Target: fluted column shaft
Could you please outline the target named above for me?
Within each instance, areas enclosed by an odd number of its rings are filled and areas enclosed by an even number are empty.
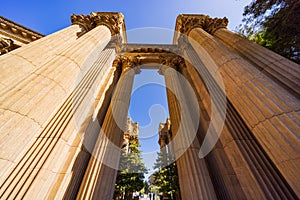
[[[213,125],[221,124],[212,113],[212,105],[214,101],[216,107],[222,106],[224,104],[217,101],[224,101],[224,99],[212,99],[210,91],[214,91],[215,96],[222,97],[222,91],[214,80],[212,76],[208,75],[208,71],[195,52],[192,47],[187,42],[179,44],[182,48],[184,57],[191,61],[186,63],[186,68],[181,69],[183,74],[192,84],[194,90],[197,94],[200,114],[199,119],[198,140],[202,143],[207,134],[212,134],[208,132],[210,123],[213,120],[218,122]],[[213,147],[209,154],[205,158],[218,198],[223,199],[246,199],[246,198],[240,186],[235,173],[221,145],[224,140],[224,138],[229,137],[225,131],[224,127],[217,143]],[[247,181],[250,181],[251,177],[247,176]],[[210,90],[206,89],[210,87]]]
[[[122,74],[114,92],[111,102],[106,115],[98,138],[82,184],[78,194],[77,199],[112,199],[115,185],[115,181],[119,164],[119,160],[121,153],[121,145],[125,128],[132,88],[134,79],[135,71],[129,68],[123,68]]]
[[[0,112],[2,113],[0,121],[1,141],[1,145],[0,157],[4,159],[2,162],[5,169],[1,170],[1,186],[0,190],[1,198],[13,198],[22,197],[25,195],[33,180],[45,162],[52,149],[57,144],[57,140],[61,135],[64,129],[60,129],[72,116],[72,105],[76,105],[78,100],[74,91],[85,76],[101,51],[109,41],[111,35],[109,29],[104,26],[98,26],[77,40],[71,45],[56,55],[37,70],[18,84],[8,92],[1,96],[0,101]],[[60,119],[67,113],[66,120]],[[46,145],[51,145],[46,150]],[[42,153],[45,149],[47,153]],[[77,90],[82,90],[82,87]]]
[[[43,67],[45,63],[49,62],[51,59],[76,41],[78,37],[77,37],[76,33],[80,31],[80,27],[77,25],[71,25],[71,26],[35,41],[22,47],[8,53],[4,56],[0,56],[0,68],[1,72],[0,77],[0,90],[1,96],[7,92],[11,89],[15,87],[31,75],[31,74],[36,72],[39,68]]]
[[[299,179],[298,174],[299,169],[298,165],[300,152],[298,147],[299,143],[297,129],[299,129],[300,120],[299,111],[300,103],[298,99],[290,95],[291,94],[248,62],[230,50],[220,43],[210,35],[200,28],[195,28],[189,34],[191,43],[200,58],[206,63],[208,59],[202,56],[208,54],[218,67],[218,71],[222,76],[226,90],[226,96],[238,113],[249,130],[251,135],[253,134],[267,155],[272,161],[265,157],[259,161],[262,168],[266,165],[272,169],[277,168],[281,174],[276,174],[276,170],[270,170],[262,171],[267,174],[268,179],[260,180],[259,176],[255,175],[258,182],[264,182],[262,186],[266,198],[270,195],[276,197],[286,195],[285,198],[290,198],[294,196],[293,192],[300,194],[299,188],[297,183]],[[199,48],[200,44],[206,52]],[[283,175],[284,179],[277,178]],[[273,191],[273,186],[278,188]],[[289,187],[293,188],[290,191]],[[287,181],[288,185],[284,182]]]
[[[37,188],[42,187],[43,193],[39,198],[43,199],[48,198],[55,198],[60,199],[64,198],[69,199],[69,198],[74,199],[78,191],[90,158],[90,154],[96,141],[103,119],[97,118],[97,113],[103,112],[102,110],[107,110],[107,101],[111,96],[109,90],[115,86],[115,68],[111,67],[115,54],[114,49],[106,48],[101,53],[99,57],[85,76],[81,82],[79,87],[75,89],[73,97],[73,106],[64,115],[60,115],[60,121],[66,121],[60,128],[63,131],[60,137],[57,138],[58,142],[57,143],[51,152],[41,171],[37,176],[27,194],[26,197],[34,196],[38,190]],[[47,177],[52,180],[44,183],[43,179]],[[73,116],[69,122],[65,119],[68,119],[70,115]]]
[[[187,96],[180,85],[181,82],[177,71],[171,68],[166,68],[164,73],[167,91],[168,104],[172,126],[172,141],[174,148],[174,153],[177,159],[176,162],[178,170],[178,174],[180,187],[180,192],[183,199],[216,199],[215,192],[204,159],[199,159],[200,145],[197,138],[188,138],[191,137],[190,131],[195,131],[192,122],[193,121],[190,114],[189,107],[186,101]],[[184,111],[189,114],[182,117],[181,113]],[[183,154],[179,158],[179,154]],[[193,141],[191,145],[188,144]]]
[[[237,53],[251,62],[260,70],[274,81],[288,89],[288,91],[295,95],[296,97],[300,98],[300,69],[299,65],[279,55],[272,51],[244,38],[239,35],[228,30],[224,28],[216,30],[213,35],[221,41],[225,45],[233,50]]]

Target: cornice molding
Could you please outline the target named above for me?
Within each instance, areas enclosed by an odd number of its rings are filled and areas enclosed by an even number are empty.
[[[123,14],[119,12],[93,12],[88,15],[78,15],[72,14],[71,19],[72,24],[76,24],[80,26],[82,30],[78,35],[79,37],[91,30],[97,26],[103,25],[107,27],[110,31],[112,36],[124,34],[125,30],[125,23]]]
[[[211,18],[210,16],[206,15],[183,14],[182,14],[177,17],[176,22],[175,31],[179,32],[183,34],[188,35],[190,31],[194,29],[195,28],[201,28],[205,30],[207,32],[213,35],[215,31],[221,28],[227,28],[228,23],[228,19],[225,17],[221,19],[222,18]]]
[[[45,36],[44,35],[18,24],[8,19],[1,16],[0,17],[0,34],[24,44],[27,44],[31,42],[41,38]]]
[[[177,53],[178,50],[177,45],[173,45],[157,44],[122,44],[120,49],[120,53],[158,53]]]

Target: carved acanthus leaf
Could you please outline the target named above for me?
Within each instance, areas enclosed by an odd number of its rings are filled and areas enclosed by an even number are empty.
[[[185,65],[185,61],[182,57],[178,56],[160,56],[161,64],[167,66],[168,66],[176,70],[179,68],[184,67]]]
[[[204,29],[206,31],[211,34],[214,34],[214,32],[221,28],[227,28],[228,22],[228,20],[225,16],[224,18],[220,19],[222,18],[213,18],[213,19],[211,18],[207,21],[206,26]]]
[[[92,17],[93,17],[94,21],[95,22],[97,26],[102,25],[107,26],[110,30],[112,35],[116,35],[120,33],[122,25],[123,25],[124,21],[124,16],[120,13],[108,13],[98,12],[94,12],[89,15]]]
[[[91,30],[96,26],[96,25],[93,19],[90,15],[78,15],[72,14],[71,19],[72,24],[76,24],[80,26],[81,30],[81,32],[77,33],[78,38],[79,37]]]
[[[195,28],[201,28],[208,32],[208,33],[212,34],[217,30],[220,28],[226,28],[228,24],[228,20],[225,16],[223,19],[219,18],[212,18],[206,15],[188,15],[182,14],[177,17],[176,24],[176,31],[177,31],[186,35],[188,35],[191,30]]]
[[[103,25],[107,27],[111,31],[111,35],[114,35],[119,34],[124,23],[124,17],[121,13],[109,12],[93,12],[89,14],[91,15],[77,15],[73,14],[71,17],[72,24],[77,24],[81,27],[82,31],[77,36],[81,36],[85,33],[91,30],[97,26]]]
[[[121,67],[123,72],[132,69],[134,69],[136,73],[138,73],[140,72],[139,68],[135,68],[138,67],[140,64],[140,60],[138,55],[136,56],[128,56],[120,55],[116,57],[113,63],[113,66],[120,67]]]

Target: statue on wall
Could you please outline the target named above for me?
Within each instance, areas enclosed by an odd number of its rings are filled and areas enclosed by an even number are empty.
[[[0,55],[2,55],[12,50],[14,45],[14,41],[11,39],[4,38],[0,37]]]

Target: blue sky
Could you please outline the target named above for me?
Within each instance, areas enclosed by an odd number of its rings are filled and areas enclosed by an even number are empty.
[[[160,122],[165,122],[169,115],[166,94],[165,81],[163,76],[158,74],[156,70],[141,70],[141,73],[135,76],[131,99],[129,109],[129,115],[135,123],[137,120],[139,123],[139,136],[143,158],[147,168],[153,171],[153,164],[155,161],[157,153],[155,152],[159,152],[158,138],[158,126]]]
[[[126,28],[129,33],[128,38],[129,43],[146,43],[154,41],[172,41],[173,32],[176,18],[179,14],[184,13],[208,14],[212,17],[222,17],[226,16],[229,20],[229,24],[228,28],[232,30],[241,23],[243,8],[251,2],[251,0],[152,0],[147,1],[127,0],[50,0],[4,0],[1,2],[0,15],[41,33],[47,35],[70,25],[70,17],[72,13],[79,14],[88,14],[95,11],[115,11],[122,12],[125,17]],[[168,116],[168,110],[163,76],[158,75],[156,71],[152,70],[143,70],[141,74],[135,76],[134,86],[129,111],[130,116],[140,124],[140,132],[141,150],[146,154],[159,149],[157,141],[158,140],[157,131],[159,122],[164,122]],[[144,27],[159,27],[160,29],[155,28],[154,31],[160,30],[160,34],[153,34]],[[147,161],[147,168],[152,169],[151,159]],[[151,35],[159,35],[164,38],[151,38]],[[145,80],[151,80],[151,83],[145,84]],[[141,39],[136,36],[143,36]],[[141,85],[142,87],[136,88]]]
[[[144,27],[159,27],[163,28],[174,29],[176,16],[181,13],[193,13],[206,14],[212,17],[223,17],[225,16],[229,18],[229,28],[231,30],[241,22],[242,14],[244,6],[249,4],[252,0],[165,0],[151,0],[147,1],[143,0],[86,0],[2,0],[0,10],[0,15],[4,16],[41,33],[48,34],[56,31],[70,25],[70,16],[72,13],[79,14],[87,14],[94,11],[118,11],[123,13],[126,19],[126,24],[127,30]]]

